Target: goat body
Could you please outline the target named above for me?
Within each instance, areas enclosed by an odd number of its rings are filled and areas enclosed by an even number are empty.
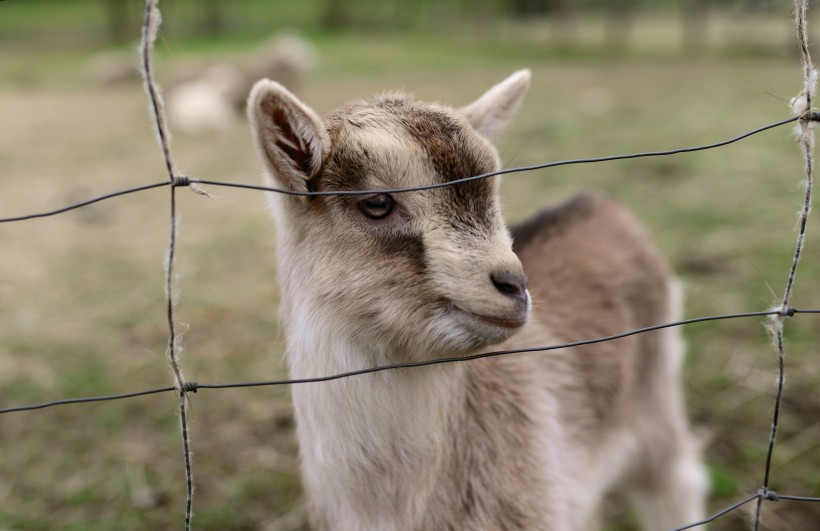
[[[312,527],[321,530],[582,530],[594,526],[601,500],[616,485],[632,494],[645,528],[652,531],[688,524],[702,516],[706,483],[697,445],[686,416],[680,379],[682,341],[675,328],[582,347],[383,372],[292,388],[304,481]],[[271,211],[277,227],[278,269],[291,377],[317,376],[398,362],[467,355],[487,350],[530,347],[599,337],[679,318],[680,289],[642,226],[617,204],[596,193],[585,193],[508,230],[500,212],[497,177],[432,190],[347,196],[299,196],[271,194]],[[492,143],[517,110],[529,84],[529,71],[517,72],[462,110],[419,102],[399,93],[347,104],[321,118],[278,83],[262,80],[250,92],[249,115],[268,183],[294,192],[387,189],[440,183],[497,170],[501,165]]]

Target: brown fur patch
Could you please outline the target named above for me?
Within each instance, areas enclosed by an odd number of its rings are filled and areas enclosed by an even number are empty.
[[[449,109],[416,102],[403,95],[392,94],[370,102],[357,102],[343,107],[331,113],[326,119],[329,137],[333,146],[316,181],[316,190],[354,190],[364,188],[369,181],[368,176],[389,181],[389,187],[416,186],[450,181],[487,173],[497,169],[497,161],[494,150]],[[433,180],[423,180],[421,175],[404,176],[390,175],[391,167],[384,167],[384,161],[375,161],[366,147],[350,141],[349,129],[378,131],[390,134],[405,132],[409,139],[418,145],[435,171]],[[455,227],[486,225],[492,216],[495,188],[492,180],[486,179],[438,190],[446,218]],[[342,142],[346,149],[335,149]]]
[[[565,230],[578,220],[590,215],[594,207],[595,201],[599,198],[599,194],[591,192],[586,192],[578,195],[561,204],[546,208],[529,218],[509,228],[513,239],[513,249],[517,254],[523,249],[534,244],[536,240],[542,240],[547,239],[559,232]]]

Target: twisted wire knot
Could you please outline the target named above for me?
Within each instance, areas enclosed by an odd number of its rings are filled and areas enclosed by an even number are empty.
[[[171,183],[173,187],[187,187],[191,185],[191,181],[189,177],[184,175],[174,176],[174,177]]]

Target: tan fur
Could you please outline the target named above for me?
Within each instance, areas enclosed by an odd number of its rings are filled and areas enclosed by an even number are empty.
[[[313,527],[319,530],[585,530],[594,525],[602,497],[618,484],[632,493],[647,531],[679,526],[701,518],[706,484],[696,445],[686,418],[680,381],[681,343],[677,330],[666,330],[583,347],[386,372],[293,388],[304,483]],[[271,194],[271,209],[277,226],[279,275],[291,376],[303,378],[398,362],[465,355],[483,351],[537,346],[604,336],[677,318],[680,300],[674,280],[640,224],[612,201],[589,192],[507,231],[499,207],[496,178],[451,187],[393,194],[396,209],[381,219],[370,219],[368,197],[299,197]],[[280,85],[261,80],[250,94],[249,114],[268,183],[296,191],[330,191],[395,188],[444,182],[498,169],[498,155],[488,140],[497,136],[518,108],[530,78],[525,70],[512,76],[460,111],[418,102],[397,93],[343,106],[322,119]]]

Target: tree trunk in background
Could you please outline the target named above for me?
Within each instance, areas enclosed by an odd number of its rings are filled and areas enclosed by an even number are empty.
[[[552,11],[552,4],[556,2],[556,0],[514,0],[511,3],[512,11],[516,17],[526,18],[530,16],[537,16],[544,15]],[[563,0],[557,0],[559,2]]]
[[[326,0],[321,22],[322,26],[328,29],[339,29],[349,27],[351,20],[350,14],[347,8],[348,3],[344,0]]]
[[[104,5],[106,24],[106,30],[109,41],[113,43],[122,43],[132,39],[134,34],[129,23],[129,12],[131,9],[131,3],[125,0],[104,0]]]
[[[708,47],[708,34],[707,30],[710,11],[711,0],[690,0],[685,6],[682,11],[683,19],[683,44],[684,50],[688,53],[700,53]]]
[[[633,11],[634,9],[633,0],[609,0],[607,9],[606,34],[605,39],[608,50],[622,50],[626,48],[629,43],[633,19]]]
[[[221,0],[199,0],[202,7],[201,16],[198,22],[198,32],[211,37],[221,35],[225,30],[227,25],[226,22],[225,11],[223,7],[225,3]]]
[[[566,49],[571,48],[576,44],[577,32],[577,24],[574,0],[551,0],[553,16],[553,39],[556,46]]]

